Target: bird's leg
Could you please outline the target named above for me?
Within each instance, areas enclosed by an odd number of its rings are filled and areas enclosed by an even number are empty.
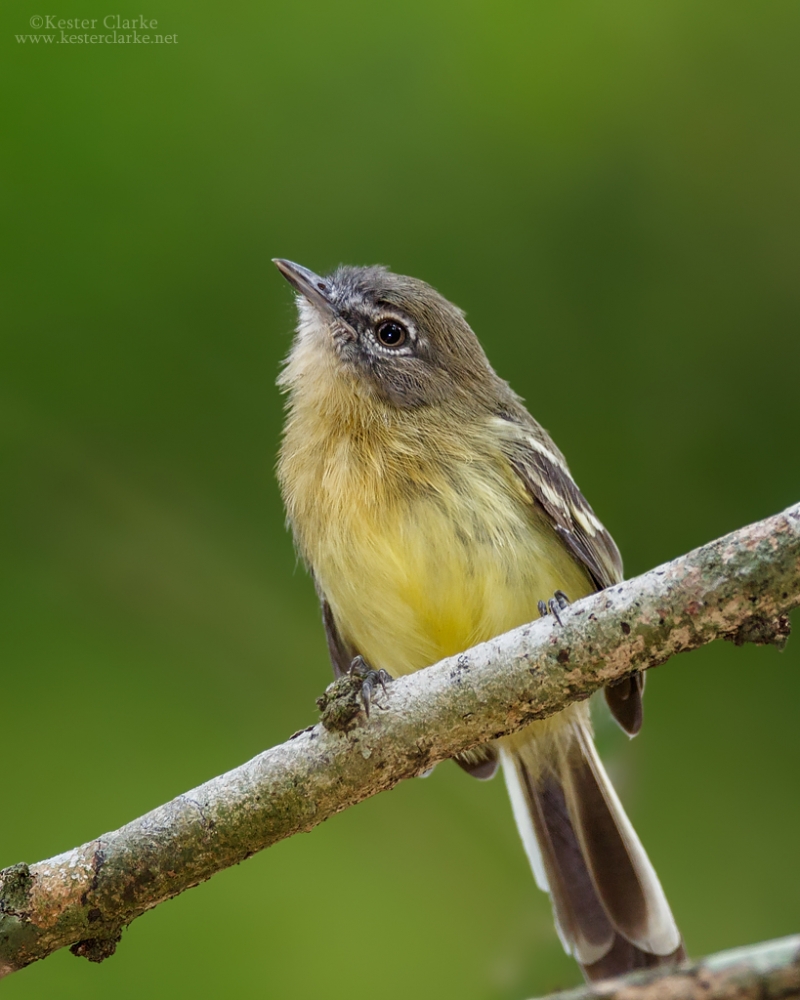
[[[538,608],[541,618],[551,614],[554,616],[559,625],[563,624],[560,617],[559,611],[563,610],[571,603],[565,593],[560,590],[556,590],[553,597],[546,602],[541,599],[538,603]]]
[[[378,684],[386,694],[386,683],[394,680],[385,669],[373,670],[361,655],[357,655],[351,662],[348,675],[352,677],[358,677],[362,678],[361,693],[361,699],[365,713],[369,717],[372,696]]]

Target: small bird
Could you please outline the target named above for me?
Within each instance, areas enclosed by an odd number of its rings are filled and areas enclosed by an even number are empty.
[[[622,580],[622,563],[617,547],[577,487],[560,451],[506,382],[496,374],[462,312],[422,280],[395,274],[380,266],[342,266],[326,278],[288,260],[273,261],[296,291],[300,323],[278,384],[288,393],[287,416],[277,472],[296,547],[313,575],[334,671],[340,677],[356,666],[383,680],[416,671],[547,613],[557,616],[569,597],[574,600]],[[656,874],[595,751],[587,702],[581,702],[514,734],[458,756],[455,762],[477,778],[491,778],[501,762],[515,817],[538,886],[550,893],[559,938],[590,981],[683,959],[682,939]],[[642,725],[642,674],[604,689],[611,714],[633,736]]]

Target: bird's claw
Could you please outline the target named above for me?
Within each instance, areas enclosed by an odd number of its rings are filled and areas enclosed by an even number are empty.
[[[379,684],[385,695],[387,691],[386,684],[394,679],[385,669],[373,670],[360,654],[353,659],[347,674],[352,677],[358,677],[362,678],[361,693],[361,700],[365,714],[369,717],[373,693]]]
[[[546,602],[541,599],[538,603],[538,609],[541,617],[545,617],[549,614],[553,615],[560,626],[563,625],[559,612],[567,607],[570,603],[569,599],[565,593],[560,590],[556,590],[553,597]]]

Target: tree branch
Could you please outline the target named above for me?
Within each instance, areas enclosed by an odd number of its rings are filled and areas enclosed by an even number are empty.
[[[654,969],[596,983],[572,990],[551,994],[548,1000],[790,1000],[800,997],[800,934],[781,939],[719,953],[675,970]]]
[[[562,626],[549,616],[391,684],[367,720],[359,710],[352,681],[342,679],[326,695],[322,723],[303,731],[241,766],[194,789],[116,831],[35,865],[19,864],[0,872],[0,978],[65,946],[95,962],[113,953],[123,928],[142,913],[283,838],[311,829],[336,813],[474,745],[496,738],[554,713],[633,672],[662,664],[671,656],[717,639],[782,646],[789,632],[787,612],[800,603],[800,503],[780,514],[722,538],[634,579],[584,599],[561,612]]]

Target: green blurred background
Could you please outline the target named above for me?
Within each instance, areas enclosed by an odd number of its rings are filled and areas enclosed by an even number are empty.
[[[273,472],[283,406],[273,382],[293,329],[292,294],[269,260],[282,255],[322,272],[340,263],[381,263],[428,280],[465,309],[491,357],[567,453],[578,481],[618,541],[632,575],[800,499],[798,374],[800,126],[797,4],[698,0],[461,3],[273,3],[154,0],[134,9],[77,0],[68,4],[4,3],[2,13],[2,361],[0,365],[0,623],[3,778],[0,866],[44,858],[111,829],[314,722],[314,700],[331,676],[312,586],[293,556]],[[579,981],[555,938],[547,898],[534,889],[500,781],[479,785],[448,765],[425,781],[412,781],[264,853],[134,922],[113,959],[98,967],[61,952],[4,983],[8,998],[189,997],[223,991],[241,997],[521,998]],[[694,955],[800,930],[799,639],[784,652],[717,644],[650,674],[645,731],[632,745],[599,720],[600,747],[654,861]],[[62,17],[146,16],[179,40],[167,47],[17,43],[35,14]]]

